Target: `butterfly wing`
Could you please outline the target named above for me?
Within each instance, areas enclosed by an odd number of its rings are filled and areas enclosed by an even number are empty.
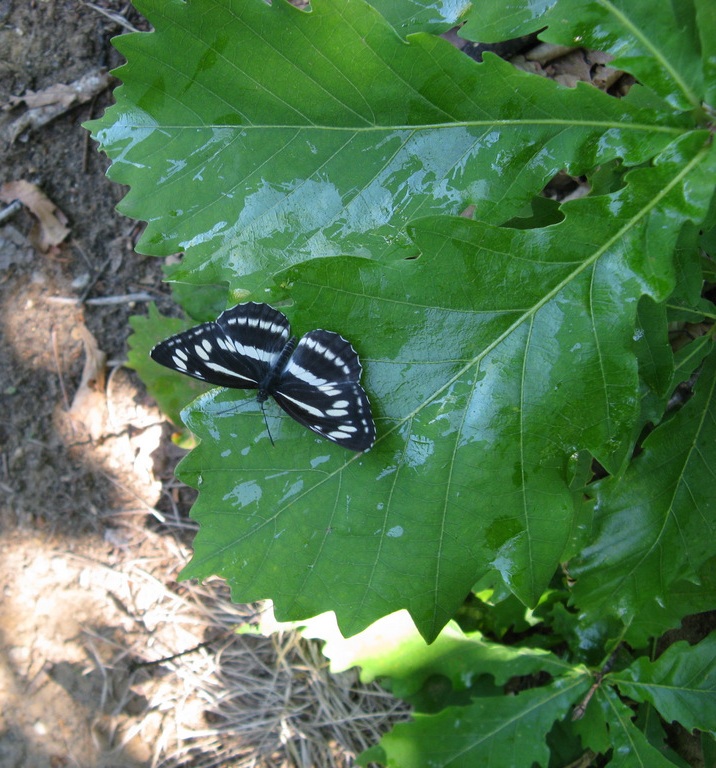
[[[290,336],[290,328],[287,318],[281,313],[266,304],[248,302],[236,306],[222,313],[216,321],[205,323],[173,336],[157,344],[150,353],[155,361],[174,370],[218,386],[234,388],[258,388],[278,359]]]
[[[357,354],[350,343],[337,333],[315,329],[300,340],[271,393],[282,408],[295,420],[325,438],[353,451],[367,451],[375,442],[375,428],[368,398],[360,383],[362,368]]]

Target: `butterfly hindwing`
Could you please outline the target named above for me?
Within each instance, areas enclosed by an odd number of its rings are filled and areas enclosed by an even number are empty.
[[[375,428],[367,396],[359,382],[362,369],[358,356],[350,343],[337,333],[317,329],[305,335],[299,342],[272,393],[278,404],[294,419],[318,434],[350,450],[365,451],[371,447],[375,439]]]
[[[282,385],[274,393],[275,400],[292,418],[321,436],[348,449],[356,451],[367,451],[375,442],[375,429],[367,396],[360,384],[353,382],[343,382],[323,385],[317,388],[299,384],[292,386],[290,384]]]

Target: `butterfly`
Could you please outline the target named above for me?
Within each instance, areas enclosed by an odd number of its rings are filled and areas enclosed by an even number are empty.
[[[170,337],[156,345],[149,354],[155,361],[171,369],[218,386],[243,389],[258,389],[257,402],[262,405],[271,396],[288,415],[317,434],[350,450],[361,452],[372,448],[376,435],[369,400],[360,383],[362,366],[352,345],[338,333],[314,329],[299,340],[290,334],[290,324],[285,315],[265,303],[246,302],[225,311],[214,321],[205,323]]]

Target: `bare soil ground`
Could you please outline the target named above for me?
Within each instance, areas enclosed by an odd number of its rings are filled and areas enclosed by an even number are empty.
[[[175,459],[164,421],[132,372],[123,367],[130,315],[142,312],[148,297],[169,310],[159,261],[133,252],[141,226],[114,211],[126,190],[104,178],[108,160],[97,153],[81,123],[100,114],[112,99],[106,70],[123,63],[108,41],[131,25],[145,31],[148,24],[123,0],[0,0],[0,189],[0,213],[20,190],[26,204],[0,223],[0,585],[0,768],[256,765],[347,765],[354,754],[377,738],[381,711],[390,712],[396,704],[376,687],[357,686],[354,675],[329,676],[317,648],[292,636],[236,636],[235,626],[255,619],[251,609],[232,606],[221,586],[178,586],[174,577],[189,557],[191,492],[171,479]],[[59,86],[79,82],[84,92],[79,104]],[[58,100],[63,105],[53,120],[42,122]]]

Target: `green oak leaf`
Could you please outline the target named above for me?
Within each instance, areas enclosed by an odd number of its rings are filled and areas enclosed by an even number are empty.
[[[687,382],[705,358],[713,353],[714,341],[711,335],[704,335],[698,337],[680,349],[674,357],[675,368],[674,373],[674,382],[677,383]]]
[[[646,648],[656,637],[660,637],[667,630],[679,627],[685,616],[711,611],[716,603],[716,555],[699,568],[696,580],[682,580],[674,582],[670,587],[663,603],[652,605],[648,611],[642,611],[632,620],[623,636],[624,641],[628,643],[634,648]]]
[[[348,255],[382,259],[411,254],[405,224],[419,216],[459,213],[474,203],[476,218],[498,224],[517,214],[559,169],[578,174],[620,156],[628,166],[644,162],[694,126],[692,118],[667,109],[639,108],[582,84],[573,90],[519,70],[491,55],[478,65],[442,38],[422,33],[403,40],[380,14],[363,0],[318,0],[305,12],[278,0],[270,5],[259,0],[139,0],[136,7],[155,25],[155,32],[124,35],[114,41],[128,62],[115,72],[123,83],[105,116],[86,125],[112,160],[109,177],[131,187],[119,210],[149,223],[136,249],[156,256],[185,251],[184,261],[171,270],[171,279],[195,283],[227,283],[231,290],[264,288],[281,269],[317,257]]]
[[[319,638],[326,641],[322,652],[331,662],[331,671],[339,672],[358,665],[361,669],[361,681],[367,682],[386,677],[391,678],[390,691],[399,698],[406,698],[415,694],[432,675],[441,675],[450,680],[453,690],[463,690],[470,687],[476,678],[482,675],[489,675],[497,686],[503,686],[511,677],[546,672],[555,677],[571,674],[574,668],[542,648],[510,647],[488,640],[479,632],[464,633],[455,622],[450,622],[431,644],[426,643],[410,620],[406,612],[402,611],[379,620],[362,632],[350,638],[342,637],[330,613],[309,621],[302,633],[304,637]]]
[[[596,706],[588,706],[583,716],[571,723],[573,734],[579,738],[583,750],[591,749],[596,754],[606,754],[613,748],[608,727],[601,708]]]
[[[654,663],[645,657],[641,657],[623,671],[609,675],[609,681],[617,685],[622,695],[640,702],[649,702],[657,709],[666,722],[677,722],[690,731],[696,728],[706,731],[713,730],[716,718],[716,634],[712,633],[696,645],[690,645],[685,641],[674,643]]]
[[[711,487],[716,458],[716,356],[711,354],[704,363],[694,396],[675,415],[652,432],[643,444],[643,449],[621,477],[609,478],[596,485],[595,537],[593,541],[570,567],[570,574],[576,579],[573,600],[590,618],[608,614],[618,617],[627,625],[638,615],[668,604],[668,592],[676,581],[687,579],[696,580],[699,567],[715,555],[713,542],[716,531],[716,509]]]
[[[520,692],[513,696],[476,698],[467,706],[447,708],[435,715],[416,714],[412,722],[399,724],[381,739],[379,746],[387,757],[386,764],[410,768],[438,768],[442,766],[453,768],[508,768],[537,765],[547,768],[550,754],[545,738],[555,722],[562,720],[574,704],[589,688],[589,677],[581,672],[557,679],[548,685]]]
[[[694,5],[687,0],[677,3],[666,0],[651,0],[647,3],[630,0],[573,0],[541,1],[523,0],[510,4],[510,11],[486,30],[483,24],[480,5],[476,3],[460,34],[468,39],[485,42],[484,34],[513,37],[547,27],[539,36],[544,41],[569,46],[590,48],[609,53],[616,58],[609,65],[628,71],[677,109],[689,110],[700,109],[704,91],[704,69],[708,75],[713,73],[714,65],[708,58],[714,44],[710,42],[702,65],[701,39],[713,41],[713,27],[697,25]],[[713,20],[714,15],[702,1],[699,9],[701,20]]]
[[[666,305],[669,312],[669,322],[678,322],[697,323],[702,321],[709,302],[702,297],[706,277],[703,267],[704,260],[698,257],[700,245],[699,227],[686,223],[681,231],[674,254],[674,261],[676,266],[677,284]]]
[[[648,423],[658,423],[661,419],[671,393],[671,388],[674,371],[674,358],[668,339],[667,311],[664,303],[656,303],[646,296],[639,304],[637,316],[637,326],[635,330],[635,349],[638,361],[642,396],[640,417],[635,423],[632,442],[636,442],[644,426]]]
[[[180,478],[201,490],[192,514],[200,523],[193,561],[183,572],[183,578],[220,574],[229,581],[236,601],[273,597],[279,620],[299,619],[333,609],[345,634],[353,634],[380,617],[406,607],[424,638],[433,639],[482,575],[493,570],[525,604],[534,605],[551,579],[571,533],[574,510],[568,462],[576,450],[588,449],[607,467],[618,468],[630,449],[632,427],[639,410],[639,386],[634,341],[636,310],[641,294],[663,299],[675,284],[669,260],[679,231],[667,223],[682,217],[702,215],[710,199],[711,179],[701,134],[693,134],[663,154],[654,167],[631,171],[624,188],[603,197],[588,198],[564,205],[564,221],[541,230],[514,230],[456,217],[435,217],[416,222],[409,230],[421,257],[382,264],[361,258],[318,259],[286,271],[273,295],[298,308],[292,315],[295,333],[326,326],[353,340],[365,366],[365,383],[373,403],[379,438],[370,453],[354,455],[321,440],[268,405],[267,417],[276,446],[271,447],[261,412],[252,396],[214,389],[183,412],[189,426],[203,441],[179,467]]]
[[[633,723],[634,712],[621,700],[613,689],[607,686],[602,686],[595,696],[601,707],[608,726],[614,754],[619,761],[613,764],[623,768],[674,768],[674,763],[665,757],[659,749],[649,742],[646,735]]]

